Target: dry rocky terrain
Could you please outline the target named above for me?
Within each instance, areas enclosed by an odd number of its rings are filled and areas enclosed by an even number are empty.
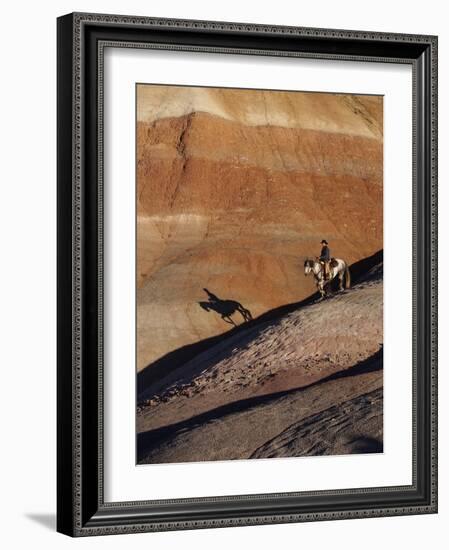
[[[313,301],[266,321],[256,319],[152,384],[140,395],[137,420],[138,434],[138,459],[140,463],[181,462],[204,460],[376,452],[382,451],[383,415],[382,334],[383,302],[382,265],[376,265],[350,289],[321,301]]]

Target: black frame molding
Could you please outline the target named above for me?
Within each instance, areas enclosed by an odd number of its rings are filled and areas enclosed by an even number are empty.
[[[433,36],[259,25],[251,24],[75,13],[58,18],[58,105],[58,222],[58,353],[58,424],[58,461],[57,530],[70,536],[82,536],[153,531],[399,515],[437,512],[437,37]],[[103,216],[102,134],[103,50],[106,46],[218,52],[228,55],[242,54],[304,57],[411,64],[413,69],[413,217],[413,295],[413,370],[414,446],[413,481],[411,486],[187,499],[108,503],[103,500],[103,373],[102,350],[103,273],[102,268]]]

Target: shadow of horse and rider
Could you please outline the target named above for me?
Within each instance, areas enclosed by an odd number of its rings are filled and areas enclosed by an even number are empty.
[[[337,258],[332,258],[328,266],[327,273],[323,263],[317,258],[313,260],[307,258],[304,263],[304,275],[312,274],[321,299],[332,294],[331,284],[334,280],[338,280],[338,288],[340,292],[351,287],[351,277],[349,267],[345,261]],[[202,309],[208,312],[213,311],[220,315],[223,320],[235,327],[238,326],[232,317],[236,313],[240,314],[244,323],[253,320],[250,310],[244,307],[240,302],[233,300],[220,298],[206,288],[202,288],[208,297],[208,301],[200,301],[198,303]]]
[[[220,298],[211,292],[207,288],[203,288],[208,297],[208,301],[202,301],[198,302],[201,308],[208,312],[213,311],[220,315],[224,321],[234,326],[238,325],[232,318],[232,314],[238,313],[242,316],[243,322],[247,322],[253,319],[252,315],[249,309],[245,308],[240,302],[233,300]]]

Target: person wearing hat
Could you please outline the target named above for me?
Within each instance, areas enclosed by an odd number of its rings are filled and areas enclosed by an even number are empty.
[[[329,277],[330,267],[331,254],[330,256],[330,250],[328,246],[328,243],[324,238],[321,242],[322,247],[319,259],[321,263],[322,262],[324,270],[324,278],[326,281]]]

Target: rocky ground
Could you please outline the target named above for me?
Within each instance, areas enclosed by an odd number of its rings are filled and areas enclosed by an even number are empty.
[[[383,415],[382,335],[383,301],[382,265],[373,267],[350,289],[323,300],[296,307],[289,313],[254,321],[205,350],[178,368],[156,379],[139,394],[137,420],[138,442],[138,463],[152,463],[255,458],[372,452],[382,451]]]

